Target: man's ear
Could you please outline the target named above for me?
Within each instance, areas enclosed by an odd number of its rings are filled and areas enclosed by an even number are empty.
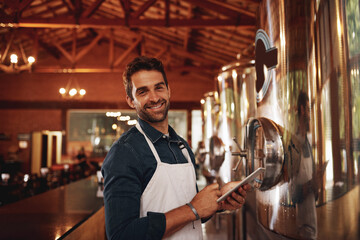
[[[133,101],[127,94],[126,96],[126,101],[131,108],[135,108],[134,103],[133,105]]]
[[[171,94],[170,87],[168,85],[168,89],[169,97],[170,99]]]

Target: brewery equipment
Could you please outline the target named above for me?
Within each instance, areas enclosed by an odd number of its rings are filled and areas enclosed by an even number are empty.
[[[244,92],[234,91],[229,96],[228,85],[241,90],[243,85],[227,81],[232,71],[220,72],[217,80],[220,103],[219,123],[229,122],[223,126],[217,125],[218,136],[233,154],[241,156],[239,165],[233,158],[228,164],[226,158],[219,169],[219,174],[224,179],[239,180],[261,166],[266,169],[264,176],[253,184],[259,189],[248,195],[243,221],[237,225],[235,229],[244,229],[243,235],[239,235],[237,239],[360,239],[359,229],[360,205],[359,171],[360,151],[360,79],[359,75],[360,55],[360,21],[359,0],[263,0],[259,2],[258,17],[258,28],[255,40],[255,65],[252,72],[242,82],[252,83],[257,96],[253,98]],[[229,142],[230,136],[237,139],[238,145]],[[247,115],[240,112],[248,111]]]
[[[264,0],[260,2],[258,14],[258,29],[255,41],[256,96],[256,114],[248,120],[244,144],[246,155],[246,171],[248,175],[259,166],[267,168],[264,177],[258,185],[259,189],[249,199],[245,216],[246,220],[246,237],[256,239],[359,239],[359,219],[360,207],[359,175],[358,171],[360,150],[358,142],[360,138],[359,129],[360,112],[358,108],[359,96],[360,31],[358,27],[359,11],[359,1],[325,0],[295,0],[291,1],[279,0]]]
[[[216,84],[217,88],[215,92],[206,93],[202,101],[203,123],[203,135],[205,158],[202,171],[209,184],[215,181],[222,185],[234,179],[239,180],[241,176],[245,176],[245,171],[246,161],[243,159],[239,160],[233,152],[236,151],[237,143],[232,139],[241,139],[237,144],[242,144],[241,136],[243,135],[242,130],[246,125],[246,120],[255,113],[254,105],[249,106],[251,101],[256,101],[254,71],[254,66],[252,62],[238,61],[223,67],[216,79]],[[224,227],[219,224],[225,218],[227,223],[226,232],[228,239],[235,239],[243,235],[242,229],[235,227],[243,223],[241,212],[234,213],[230,212],[225,212],[215,216],[206,226],[214,224],[217,231]]]

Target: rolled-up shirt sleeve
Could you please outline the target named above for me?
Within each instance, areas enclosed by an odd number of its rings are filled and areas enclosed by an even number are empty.
[[[143,190],[144,182],[144,170],[139,160],[140,156],[133,149],[130,144],[123,142],[116,142],[110,150],[106,157],[102,166],[102,173],[104,177],[104,196],[105,214],[106,230],[108,239],[161,239],[165,231],[166,221],[164,213],[153,213],[149,212],[145,217],[140,217],[140,201]]]

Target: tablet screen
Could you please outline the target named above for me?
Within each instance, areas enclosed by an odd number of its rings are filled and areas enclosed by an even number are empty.
[[[261,167],[260,167],[244,179],[238,184],[233,188],[220,197],[217,201],[218,202],[224,201],[231,193],[235,191],[241,186],[251,182],[260,174],[265,172],[265,168]]]

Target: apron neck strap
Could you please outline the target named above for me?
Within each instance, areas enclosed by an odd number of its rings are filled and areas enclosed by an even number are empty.
[[[179,145],[178,143],[180,150],[181,148],[182,153],[189,163],[191,163],[191,159],[188,151],[186,147],[182,141],[180,139]]]
[[[139,132],[143,134],[151,150],[157,161],[157,162],[161,162],[160,158],[152,142],[147,136],[144,132],[139,123],[138,121],[136,124],[136,128],[140,131]],[[189,153],[184,144],[181,140],[178,147],[181,149],[182,153],[189,163],[191,163],[191,159]]]

